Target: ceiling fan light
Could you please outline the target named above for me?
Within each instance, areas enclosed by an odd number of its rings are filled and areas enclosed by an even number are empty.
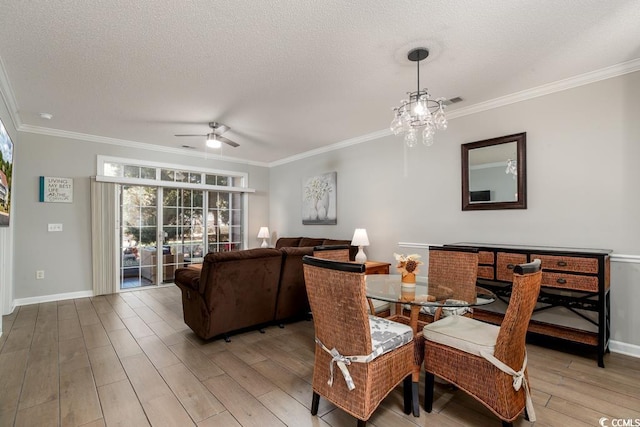
[[[206,143],[209,148],[217,149],[221,148],[221,141],[217,139],[215,134],[211,133],[207,135],[207,141]]]

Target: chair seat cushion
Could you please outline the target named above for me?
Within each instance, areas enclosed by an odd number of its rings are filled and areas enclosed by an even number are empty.
[[[500,329],[498,326],[489,324],[463,316],[450,316],[425,326],[423,330],[423,334],[427,341],[437,342],[477,356],[481,356],[481,350],[493,355],[498,334]],[[428,342],[424,345],[429,345]]]
[[[385,319],[380,317],[369,315],[369,320],[372,343],[373,354],[376,354],[376,357],[413,341],[413,331],[411,327],[407,325]]]
[[[447,307],[442,307],[442,311],[441,316],[446,317],[450,316],[457,315],[461,316],[467,313],[472,311],[470,307],[466,306],[457,307],[453,306]],[[437,306],[423,306],[420,310],[421,312],[434,316],[438,308]],[[447,299],[445,304],[453,304],[459,303],[460,305],[464,305],[468,304],[466,301],[450,299]]]

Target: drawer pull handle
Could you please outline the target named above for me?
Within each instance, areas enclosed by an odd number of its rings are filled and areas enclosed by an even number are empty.
[[[558,278],[557,281],[558,284],[565,284],[567,283],[566,279],[562,278]]]
[[[515,266],[514,264],[507,264],[507,269],[512,270],[516,267]]]
[[[563,261],[558,261],[557,264],[558,266],[563,267],[567,266],[567,263]]]

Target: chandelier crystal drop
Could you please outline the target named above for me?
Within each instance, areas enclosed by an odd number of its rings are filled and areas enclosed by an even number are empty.
[[[396,135],[404,133],[404,140],[408,147],[415,147],[418,143],[418,138],[420,137],[424,145],[429,146],[433,144],[436,130],[442,130],[446,129],[448,124],[444,110],[444,104],[445,98],[432,99],[427,89],[420,89],[420,81],[419,62],[428,57],[429,51],[425,48],[418,48],[411,50],[408,54],[408,59],[417,63],[417,90],[414,92],[407,92],[408,98],[401,101],[399,107],[393,108],[394,116],[389,129]]]

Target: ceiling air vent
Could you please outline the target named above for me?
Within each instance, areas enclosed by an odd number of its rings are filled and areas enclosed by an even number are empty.
[[[457,96],[444,101],[443,104],[447,106],[453,104],[458,103],[463,101],[463,98]]]

